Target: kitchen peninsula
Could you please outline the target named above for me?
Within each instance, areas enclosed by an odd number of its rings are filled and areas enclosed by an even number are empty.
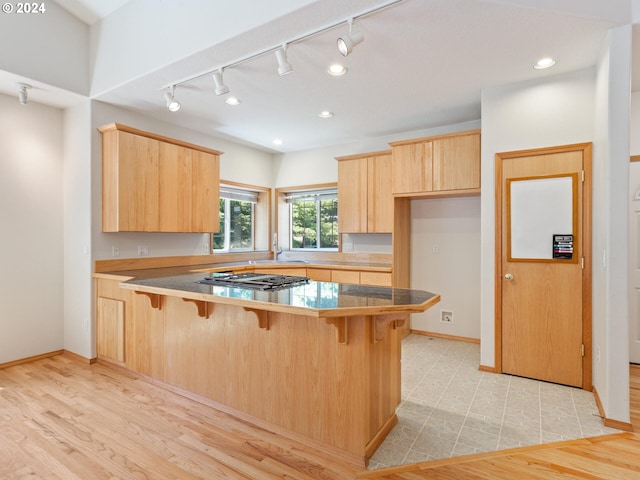
[[[121,365],[167,384],[200,396],[224,410],[254,423],[276,426],[297,438],[330,446],[336,453],[363,467],[397,422],[395,411],[401,400],[399,327],[411,313],[425,311],[440,300],[439,295],[423,291],[317,281],[271,291],[197,283],[208,273],[198,272],[164,277],[119,279],[118,290],[127,294],[126,348],[127,356]]]

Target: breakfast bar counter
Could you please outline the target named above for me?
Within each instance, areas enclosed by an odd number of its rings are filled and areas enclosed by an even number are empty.
[[[311,442],[319,448],[326,448],[363,467],[397,422],[395,411],[401,400],[401,340],[398,329],[411,313],[425,311],[441,299],[438,295],[423,291],[315,281],[271,291],[196,283],[207,274],[201,272],[167,277],[124,280],[113,284],[128,295],[125,307],[126,353],[123,366],[213,402],[219,408],[252,422],[275,428],[300,440]]]

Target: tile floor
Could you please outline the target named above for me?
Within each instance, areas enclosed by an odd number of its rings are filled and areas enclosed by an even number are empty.
[[[369,469],[374,469],[536,444],[601,435],[618,432],[603,425],[592,393],[578,389],[507,375],[479,372],[480,349],[478,344],[435,338],[413,334],[404,339],[402,349],[402,402],[397,411],[398,423],[370,460]]]

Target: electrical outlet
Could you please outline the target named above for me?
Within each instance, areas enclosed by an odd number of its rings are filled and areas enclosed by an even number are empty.
[[[439,244],[433,244],[432,247],[432,253],[435,254],[439,254]]]
[[[598,346],[596,346],[596,360],[599,364],[600,360],[600,347]]]
[[[149,254],[149,250],[148,246],[144,245],[138,245],[138,256],[148,256]]]
[[[205,242],[206,243],[203,243],[202,249],[203,253],[208,254],[209,254],[209,243]]]
[[[441,310],[441,317],[440,321],[443,323],[447,323],[452,324],[453,322],[453,312],[451,311]]]
[[[113,247],[112,245],[112,257],[119,257],[119,247],[114,245]]]

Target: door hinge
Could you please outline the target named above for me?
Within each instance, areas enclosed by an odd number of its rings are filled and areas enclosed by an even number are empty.
[[[581,259],[581,266],[584,271],[585,264],[585,261],[584,256]]]
[[[582,178],[582,182],[586,181],[585,180],[585,173],[583,169],[581,173]]]
[[[584,357],[585,355],[585,348],[583,343],[581,346],[581,356]]]

